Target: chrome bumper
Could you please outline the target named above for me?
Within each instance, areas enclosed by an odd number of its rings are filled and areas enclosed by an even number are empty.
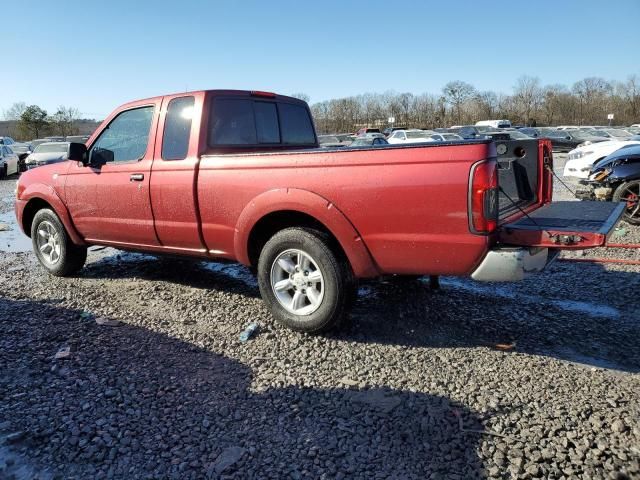
[[[479,281],[501,282],[514,281],[520,281],[532,274],[539,273],[555,260],[559,252],[558,250],[543,248],[527,249],[529,248],[507,247],[489,251],[482,262],[471,275],[472,279]]]

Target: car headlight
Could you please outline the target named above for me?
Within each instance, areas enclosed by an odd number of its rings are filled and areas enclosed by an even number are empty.
[[[581,158],[585,155],[584,154],[582,151],[573,151],[568,154],[568,160],[573,160]]]

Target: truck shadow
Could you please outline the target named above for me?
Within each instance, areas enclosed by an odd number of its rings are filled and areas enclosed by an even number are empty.
[[[440,478],[484,478],[484,469],[476,453],[478,435],[461,431],[456,414],[461,415],[465,428],[481,428],[478,416],[443,397],[384,388],[364,390],[302,387],[295,384],[276,389],[250,367],[237,360],[173,337],[131,325],[103,326],[79,312],[47,303],[0,298],[0,326],[2,330],[0,365],[0,409],[4,421],[0,425],[0,464],[7,463],[0,475],[22,474],[27,478],[187,478],[320,478],[324,474],[333,479],[341,471],[343,478],[430,478],[431,473]],[[71,347],[69,358],[56,360],[52,357],[63,346]]]
[[[640,335],[640,316],[637,311],[637,299],[632,292],[640,291],[640,277],[639,273],[605,269],[601,264],[582,263],[578,264],[556,263],[547,272],[519,283],[509,284],[475,282],[469,279],[443,278],[441,291],[434,292],[429,289],[427,278],[418,282],[399,285],[371,282],[364,284],[354,312],[352,326],[342,334],[343,338],[361,341],[435,347],[497,347],[529,354],[542,355],[590,366],[632,372],[640,372],[640,353],[635,346]],[[609,285],[626,286],[624,293]]]
[[[607,270],[600,264],[581,264],[556,263],[545,272],[519,283],[482,283],[460,278],[443,278],[441,291],[433,292],[429,289],[427,277],[415,282],[384,282],[376,280],[362,283],[358,299],[349,323],[333,335],[338,340],[440,348],[513,346],[514,351],[546,356],[596,367],[633,372],[640,372],[640,354],[633,341],[640,337],[640,317],[635,306],[637,301],[632,292],[640,291],[640,274],[617,269]],[[234,264],[210,263],[176,259],[158,259],[148,256],[124,253],[120,256],[106,257],[88,265],[82,275],[93,278],[140,278],[150,281],[165,280],[200,289],[217,289],[254,298],[260,297],[256,280],[246,267]],[[610,285],[626,285],[626,292],[614,291]]]

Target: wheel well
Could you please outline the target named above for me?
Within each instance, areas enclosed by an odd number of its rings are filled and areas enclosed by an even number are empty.
[[[326,226],[310,215],[296,211],[287,210],[270,213],[259,220],[252,229],[248,239],[248,255],[251,266],[256,267],[262,249],[268,240],[279,231],[287,228],[296,227],[304,227],[316,229],[328,235],[330,242],[330,246],[334,252],[341,255],[346,261],[347,257],[336,238]]]
[[[39,198],[34,198],[28,202],[24,209],[22,217],[22,223],[23,229],[26,235],[30,237],[31,235],[31,226],[36,213],[40,210],[44,208],[49,208],[53,210],[50,204],[43,200]]]

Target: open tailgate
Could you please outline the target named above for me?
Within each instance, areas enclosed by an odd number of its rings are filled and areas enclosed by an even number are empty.
[[[603,246],[624,212],[625,204],[621,203],[594,201],[560,201],[544,205],[537,209],[513,222],[501,226],[498,234],[500,243],[511,245],[538,247],[553,247],[563,249],[580,249]]]

